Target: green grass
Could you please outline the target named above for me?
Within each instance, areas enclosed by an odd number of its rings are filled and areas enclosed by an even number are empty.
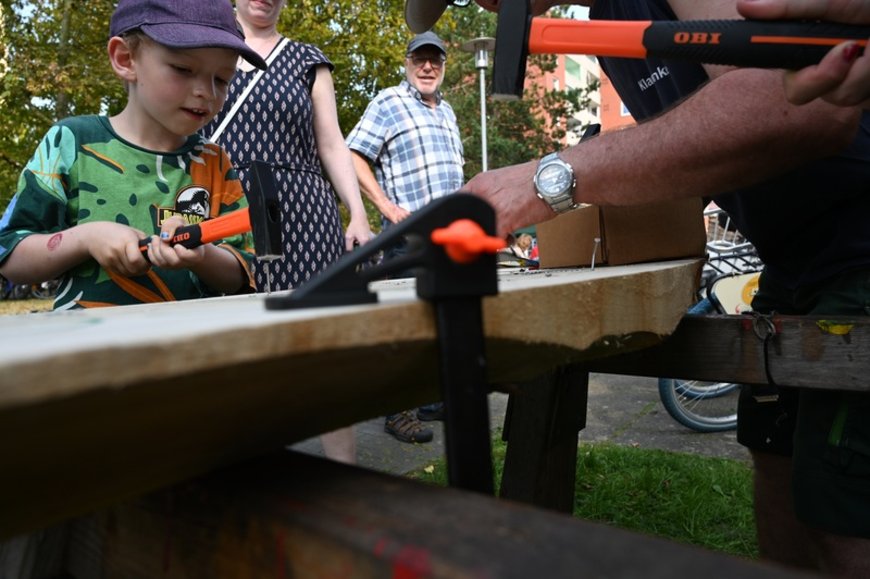
[[[578,463],[576,481],[574,515],[579,517],[743,557],[758,558],[752,509],[751,469],[747,464],[732,460],[606,444],[583,444],[578,447]],[[409,476],[434,484],[446,485],[446,464],[442,460]],[[493,439],[493,453],[496,481],[500,481],[505,445],[498,436]]]

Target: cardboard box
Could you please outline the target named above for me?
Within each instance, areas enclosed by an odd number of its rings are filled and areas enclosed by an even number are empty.
[[[695,198],[627,207],[610,206],[606,207],[590,206],[570,212],[536,226],[540,265],[544,268],[587,266],[592,264],[594,247],[596,265],[617,265],[705,256],[706,240],[701,199]],[[596,249],[595,238],[601,239]]]

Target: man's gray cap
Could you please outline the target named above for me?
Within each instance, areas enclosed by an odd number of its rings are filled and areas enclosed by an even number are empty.
[[[405,9],[405,19],[408,26],[413,33],[422,33],[432,28],[444,12],[449,4],[448,0],[406,0]]]
[[[446,56],[446,48],[442,40],[433,32],[429,31],[417,35],[408,43],[406,54],[410,54],[415,51],[424,46],[431,45],[435,47],[439,50]]]

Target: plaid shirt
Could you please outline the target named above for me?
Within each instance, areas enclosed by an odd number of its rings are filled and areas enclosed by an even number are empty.
[[[451,106],[438,95],[436,107],[432,108],[423,103],[421,94],[405,79],[399,85],[381,91],[369,105],[359,122],[347,137],[347,146],[373,162],[377,181],[390,200],[400,207],[413,212],[433,200],[459,190],[464,183],[462,168],[464,163],[463,150],[455,114]]]

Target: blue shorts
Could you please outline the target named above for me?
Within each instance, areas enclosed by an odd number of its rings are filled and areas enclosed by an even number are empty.
[[[870,393],[809,389],[766,387],[744,387],[738,409],[738,441],[753,450],[774,453],[793,457],[793,489],[797,516],[804,523],[836,534],[870,538]],[[776,312],[785,315],[823,315],[870,316],[870,268],[845,273],[816,287],[792,291],[779,287],[763,274],[760,279],[759,290],[752,303],[753,310],[762,313]]]

